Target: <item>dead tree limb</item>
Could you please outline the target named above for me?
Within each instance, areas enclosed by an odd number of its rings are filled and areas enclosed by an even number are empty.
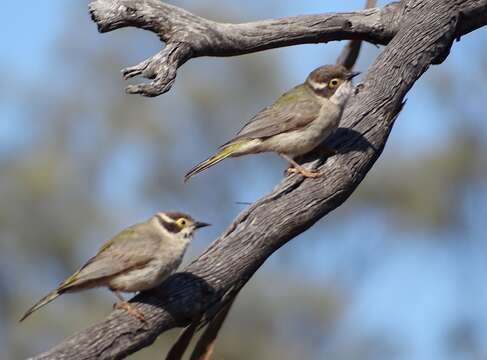
[[[228,301],[232,294],[239,291],[270,255],[291,239],[304,231],[324,216],[339,206],[351,195],[380,155],[407,93],[419,77],[434,63],[438,63],[447,56],[455,38],[486,24],[487,1],[471,0],[406,0],[394,11],[401,16],[394,22],[397,27],[392,38],[391,29],[384,29],[380,38],[384,39],[384,34],[391,34],[388,45],[365,74],[362,85],[347,107],[339,130],[328,144],[339,151],[338,155],[327,158],[317,158],[313,163],[328,175],[314,179],[305,179],[298,175],[286,177],[273,191],[250,206],[238,216],[225,232],[199,257],[179,273],[173,275],[158,288],[138,295],[132,300],[137,310],[143,312],[147,321],[146,326],[122,311],[115,311],[104,320],[68,338],[35,359],[120,359],[150,344],[163,332],[178,326],[184,326],[206,314],[216,314]],[[311,17],[293,17],[294,25],[279,26],[279,20],[274,24],[277,35],[269,28],[269,21],[238,25],[217,25],[219,32],[204,33],[208,28],[200,24],[201,19],[181,10],[153,0],[95,0],[95,19],[101,23],[100,29],[107,31],[123,26],[134,25],[153,30],[162,24],[159,17],[172,11],[178,14],[179,24],[194,21],[204,41],[193,41],[189,32],[186,40],[193,56],[206,54],[193,50],[193,43],[206,44],[201,47],[210,55],[236,55],[239,42],[228,41],[222,34],[228,27],[230,35],[234,34],[233,26],[257,34],[260,25],[265,45],[258,46],[259,40],[241,43],[241,53],[306,42],[313,38],[319,41],[345,38],[341,28],[332,35],[326,24],[313,36],[298,23]],[[378,11],[384,16],[383,10],[366,10],[352,16],[376,16]],[[168,40],[179,35],[160,29],[160,34],[166,34]],[[116,11],[108,4],[123,4],[122,10]],[[176,29],[173,20],[165,18],[169,28]],[[324,14],[321,19],[336,19],[336,15]],[[129,19],[120,17],[120,12],[133,15]],[[225,50],[209,49],[216,44]],[[363,35],[365,41],[374,39],[374,35],[367,37]],[[326,36],[320,38],[319,32],[325,32]],[[313,19],[319,24],[319,15]],[[100,4],[106,4],[106,10]]]
[[[89,6],[91,15],[101,33],[125,27],[131,26],[155,32],[166,45],[162,50],[148,59],[134,66],[121,70],[125,79],[140,75],[153,81],[149,83],[128,86],[125,91],[146,96],[156,96],[168,91],[174,83],[178,68],[191,58],[203,56],[233,56],[280,47],[309,43],[316,43],[340,40],[361,40],[376,44],[386,45],[397,32],[402,18],[400,2],[393,2],[381,9],[377,8],[345,13],[329,13],[291,17],[238,24],[216,22],[200,17],[180,8],[155,0],[93,0]],[[473,0],[461,5],[460,11],[463,15],[460,25],[456,30],[456,38],[487,23],[487,10],[484,0]]]
[[[215,318],[210,320],[206,329],[199,339],[195,347],[191,356],[191,360],[206,360],[210,359],[213,353],[217,338],[223,324],[235,299],[235,297],[227,306],[222,309],[220,313],[215,316]],[[352,70],[358,58],[360,52],[362,40],[350,40],[344,47],[337,59],[336,63],[344,66]],[[198,324],[194,321],[190,326],[186,328],[171,349],[166,360],[172,359],[177,360],[182,359],[184,352],[189,345],[190,340],[194,335],[194,327]],[[376,6],[376,0],[366,0],[365,10]]]
[[[215,344],[218,334],[221,329],[230,310],[236,297],[236,296],[225,305],[221,309],[219,313],[215,315],[213,319],[212,318],[205,330],[199,339],[191,355],[190,360],[210,360],[214,350]]]

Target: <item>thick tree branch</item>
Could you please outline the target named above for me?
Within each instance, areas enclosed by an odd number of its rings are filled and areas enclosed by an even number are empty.
[[[195,359],[200,360],[210,359],[213,353],[218,334],[227,316],[235,298],[230,303],[219,312],[209,323],[204,332],[199,339],[191,356],[191,360]],[[194,335],[194,330],[199,322],[194,321],[190,326],[185,329],[169,352],[166,360],[181,360],[185,351],[189,346],[191,339]],[[354,67],[360,52],[362,40],[350,40],[345,46],[337,59],[336,63],[344,66],[351,70]],[[365,9],[376,7],[376,0],[366,0]]]
[[[459,31],[466,16],[471,16],[464,9],[477,9],[487,3],[474,0],[404,0],[400,29],[364,76],[363,84],[346,109],[339,129],[329,144],[339,150],[339,154],[326,159],[317,159],[314,164],[328,175],[314,179],[304,179],[298,175],[287,177],[269,194],[260,199],[239,215],[229,227],[204,253],[181,272],[173,275],[158,288],[138,295],[132,300],[135,307],[145,315],[146,325],[122,311],[114,311],[108,318],[69,338],[35,359],[119,359],[152,343],[162,332],[178,326],[185,326],[204,315],[211,318],[238,292],[269,256],[287,242],[343,203],[354,191],[381,153],[408,91],[431,64],[448,51]],[[484,23],[474,23],[471,17],[465,24],[469,23],[468,32]],[[154,1],[126,1],[125,3],[148,4]],[[113,26],[128,24],[125,19]],[[140,18],[132,18],[132,24],[136,24]],[[194,15],[183,13],[186,19]],[[132,13],[141,14],[136,8]],[[218,39],[220,34],[211,35]]]
[[[180,8],[155,0],[93,0],[89,6],[92,17],[97,24],[100,32],[107,32],[123,27],[132,26],[155,32],[166,45],[161,51],[150,58],[136,65],[122,70],[125,79],[140,75],[153,81],[144,84],[130,85],[126,88],[126,92],[148,96],[156,96],[168,91],[174,82],[178,68],[191,58],[202,56],[226,56],[239,55],[274,48],[307,43],[317,43],[338,40],[361,40],[376,44],[386,45],[397,32],[402,16],[400,2],[393,2],[381,9],[370,9],[361,11],[344,13],[327,13],[315,15],[308,15],[238,24],[232,24],[216,22],[205,19]],[[484,0],[466,1],[466,4],[460,8],[462,15],[456,33],[457,38],[487,23],[487,8]]]

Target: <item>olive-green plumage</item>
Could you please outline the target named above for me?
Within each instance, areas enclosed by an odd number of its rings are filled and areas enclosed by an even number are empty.
[[[109,240],[102,244],[95,256],[88,260],[82,267],[34,305],[21,317],[20,322],[38,309],[52,301],[62,294],[100,286],[105,286],[115,292],[135,292],[149,289],[158,285],[178,267],[195,230],[208,224],[195,221],[188,215],[177,212],[159,212],[145,222],[128,227]]]
[[[344,107],[353,89],[350,82],[351,78],[356,75],[342,66],[328,65],[317,68],[311,72],[304,83],[295,87],[278,98],[271,106],[267,107],[254,116],[231,140],[224,144],[216,154],[192,168],[185,176],[185,182],[194,175],[216,164],[226,158],[271,151],[279,153],[296,166],[292,158],[306,153],[312,150],[336,129]]]

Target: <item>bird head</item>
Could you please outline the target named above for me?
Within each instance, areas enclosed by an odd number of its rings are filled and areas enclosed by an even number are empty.
[[[180,212],[169,211],[167,212],[159,212],[154,215],[152,219],[159,226],[166,232],[171,235],[179,237],[183,239],[191,238],[196,230],[203,227],[209,226],[210,224],[194,220],[191,216]]]
[[[353,87],[351,83],[352,78],[360,74],[359,72],[354,72],[341,65],[324,65],[313,70],[308,76],[305,83],[311,90],[317,96],[328,99],[340,106],[344,106],[349,97],[353,91]]]

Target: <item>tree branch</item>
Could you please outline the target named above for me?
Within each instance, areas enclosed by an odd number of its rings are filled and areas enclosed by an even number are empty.
[[[350,40],[345,46],[342,50],[336,62],[336,63],[344,66],[349,69],[353,68],[358,58],[360,52],[362,41],[360,40]],[[365,5],[365,9],[367,9],[375,7],[377,2],[376,0],[367,0]]]
[[[223,305],[219,313],[215,315],[213,319],[212,318],[205,330],[198,341],[191,355],[190,360],[210,360],[214,350],[216,340],[225,320],[233,304],[235,297],[232,298],[227,304]]]
[[[97,24],[100,32],[105,32],[124,27],[133,26],[155,32],[167,46],[157,54],[139,64],[122,70],[125,79],[140,75],[154,80],[148,84],[129,85],[126,89],[128,93],[137,93],[146,96],[157,96],[169,90],[174,82],[178,68],[191,58],[201,56],[226,56],[239,55],[279,47],[307,43],[316,43],[334,40],[358,39],[385,45],[393,36],[397,18],[396,13],[391,10],[395,5],[383,10],[375,9],[349,13],[310,15],[238,24],[219,23],[202,18],[180,8],[155,0],[95,0],[88,5],[92,18]]]
[[[90,3],[89,8],[92,18],[97,24],[100,32],[106,32],[125,27],[132,26],[154,32],[166,45],[161,51],[150,58],[134,66],[123,69],[122,73],[125,79],[140,75],[153,81],[146,83],[127,86],[126,91],[130,93],[153,97],[169,91],[174,82],[178,68],[191,58],[202,56],[234,56],[274,48],[307,43],[317,43],[338,40],[361,40],[376,44],[386,45],[397,32],[401,18],[401,7],[399,2],[393,2],[381,9],[377,8],[354,12],[308,15],[238,24],[221,23],[202,18],[180,8],[155,0],[95,0]],[[461,10],[463,15],[456,37],[463,35],[487,23],[486,6],[484,0],[471,1]]]
[[[272,192],[259,200],[239,215],[229,227],[202,255],[186,267],[183,272],[174,274],[157,289],[141,293],[132,300],[137,310],[143,312],[147,322],[147,326],[122,311],[115,311],[106,319],[68,338],[36,359],[120,359],[150,344],[163,332],[178,326],[185,326],[204,315],[212,318],[245,284],[269,256],[287,242],[343,203],[350,196],[380,155],[396,118],[402,107],[405,95],[417,80],[439,56],[447,52],[460,31],[472,30],[482,24],[470,18],[462,25],[469,14],[463,10],[479,9],[487,3],[474,0],[407,0],[403,4],[401,25],[396,35],[364,76],[363,84],[347,106],[339,129],[328,144],[338,150],[339,154],[326,159],[321,157],[313,162],[328,176],[307,180],[298,175],[287,176]],[[154,1],[131,1],[130,3],[154,5]],[[183,13],[185,18],[191,18],[190,13]],[[133,25],[139,19],[132,18]],[[140,14],[139,10],[132,10],[136,14]],[[120,20],[119,25],[128,23]],[[220,34],[211,35],[218,39]],[[111,27],[106,23],[105,30]]]

